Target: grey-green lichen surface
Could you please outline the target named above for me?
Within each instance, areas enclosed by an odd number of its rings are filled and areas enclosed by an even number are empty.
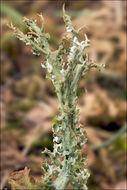
[[[65,190],[70,183],[74,190],[86,190],[87,186],[86,184],[89,177],[88,169],[86,169],[86,162],[82,155],[81,151],[83,146],[87,142],[86,133],[82,127],[79,123],[79,110],[76,109],[77,101],[77,91],[78,83],[82,75],[89,71],[90,68],[95,67],[99,69],[103,67],[89,61],[87,54],[83,51],[90,46],[90,41],[85,34],[83,41],[79,42],[78,37],[79,30],[76,30],[73,26],[69,16],[65,12],[64,5],[63,7],[63,17],[66,27],[66,32],[70,34],[63,38],[61,43],[57,51],[51,51],[48,41],[50,39],[50,35],[44,32],[44,25],[43,16],[39,15],[42,21],[42,27],[40,28],[36,25],[36,20],[32,20],[25,18],[24,21],[29,31],[27,34],[22,33],[20,30],[11,25],[11,27],[14,31],[14,33],[18,39],[22,40],[27,45],[31,46],[33,54],[38,55],[42,55],[46,57],[46,61],[40,65],[47,70],[47,76],[52,82],[55,88],[58,98],[60,106],[60,113],[57,117],[57,122],[53,126],[53,139],[54,145],[53,152],[46,149],[42,152],[48,154],[51,160],[50,165],[46,160],[43,164],[44,175],[42,181],[42,185],[43,189],[48,190]],[[69,43],[69,50],[65,48],[68,41]],[[63,55],[66,55],[66,62],[63,61]]]

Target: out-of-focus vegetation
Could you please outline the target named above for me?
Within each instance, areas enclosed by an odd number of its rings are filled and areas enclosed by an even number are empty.
[[[80,82],[78,91],[79,97],[78,107],[80,108],[81,122],[84,126],[87,132],[88,137],[88,141],[83,150],[83,155],[88,154],[88,163],[91,174],[89,182],[89,189],[114,189],[126,189],[125,174],[126,176],[126,133],[125,129],[121,134],[122,128],[126,122],[126,43],[126,3],[123,1],[101,1],[76,1],[66,2],[66,8],[72,16],[74,25],[77,29],[83,25],[87,26],[80,31],[80,38],[84,39],[83,35],[85,31],[91,40],[92,45],[89,49],[91,59],[96,60],[98,64],[106,63],[106,68],[104,72],[100,73],[93,69],[87,76],[83,77]],[[61,9],[63,1],[56,2],[46,1],[7,1],[2,3],[1,8],[1,26],[2,30],[1,43],[2,48],[1,53],[1,113],[2,117],[1,124],[1,155],[2,161],[1,165],[2,169],[1,176],[1,189],[10,187],[7,181],[9,176],[13,171],[22,169],[26,166],[31,168],[31,174],[39,179],[42,174],[40,163],[44,161],[41,152],[45,146],[52,150],[52,125],[58,112],[58,103],[55,95],[53,86],[50,81],[45,79],[45,72],[38,63],[42,63],[43,58],[33,56],[29,48],[25,46],[12,36],[12,33],[6,25],[12,22],[23,30],[26,30],[21,22],[23,16],[36,19],[38,13],[42,12],[45,19],[45,30],[53,36],[50,41],[52,49],[56,49],[62,37],[61,34],[65,31],[64,24],[61,17]],[[106,146],[98,146],[95,151],[95,145],[104,145],[106,141],[111,142]],[[115,136],[119,137],[112,141]]]

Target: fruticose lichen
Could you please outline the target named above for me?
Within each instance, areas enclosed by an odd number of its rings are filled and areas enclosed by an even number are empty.
[[[25,18],[24,21],[29,31],[27,34],[22,33],[20,30],[11,25],[17,38],[23,41],[27,45],[31,46],[33,54],[38,55],[44,55],[47,60],[40,65],[47,70],[47,76],[52,82],[55,88],[58,98],[60,106],[60,113],[57,117],[57,121],[53,126],[54,145],[53,152],[46,149],[42,152],[48,154],[52,162],[49,164],[45,161],[43,164],[43,169],[45,173],[43,177],[43,181],[41,185],[44,190],[65,190],[70,183],[74,190],[87,190],[87,185],[86,185],[89,174],[88,170],[86,168],[86,162],[82,155],[81,151],[83,146],[87,140],[86,135],[86,131],[82,127],[79,122],[79,111],[76,107],[77,103],[77,91],[78,83],[82,75],[89,71],[90,68],[94,67],[99,68],[103,67],[94,63],[88,59],[88,55],[85,53],[85,49],[90,46],[90,41],[85,34],[83,41],[79,42],[78,37],[79,30],[76,30],[73,26],[69,16],[65,12],[63,5],[63,17],[66,27],[66,32],[70,35],[65,35],[65,39],[64,37],[57,51],[51,51],[48,41],[50,39],[50,35],[44,32],[44,25],[43,16],[39,15],[42,21],[42,27],[40,28],[36,25],[36,20],[33,20]],[[63,55],[66,55],[66,62],[63,61]],[[69,48],[65,48],[67,43],[69,43]]]

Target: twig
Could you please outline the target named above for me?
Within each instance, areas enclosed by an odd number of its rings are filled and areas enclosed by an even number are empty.
[[[101,149],[101,148],[105,148],[109,146],[119,139],[122,135],[125,131],[126,133],[126,123],[112,138],[105,141],[101,144],[97,145],[93,145],[92,144],[91,149],[95,151]]]

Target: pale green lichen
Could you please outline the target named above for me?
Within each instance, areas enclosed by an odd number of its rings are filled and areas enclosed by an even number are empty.
[[[84,41],[79,42],[78,38],[78,34],[79,30],[74,29],[70,17],[66,14],[63,5],[63,17],[66,27],[66,31],[70,34],[68,38],[63,39],[61,45],[60,43],[59,49],[55,51],[51,51],[48,41],[50,37],[48,33],[44,33],[44,23],[42,15],[40,15],[42,21],[42,25],[41,29],[36,25],[36,21],[24,18],[24,21],[29,31],[27,34],[23,34],[20,30],[12,26],[15,35],[21,40],[32,47],[33,54],[38,55],[44,55],[46,58],[46,62],[42,63],[41,66],[47,69],[48,73],[47,76],[53,83],[55,87],[57,95],[59,100],[60,106],[60,113],[57,119],[57,123],[53,125],[53,136],[54,148],[53,152],[46,149],[42,152],[48,154],[51,160],[51,165],[46,162],[43,165],[43,169],[45,173],[43,177],[43,189],[48,190],[62,190],[66,189],[68,184],[71,184],[75,190],[86,190],[87,188],[86,184],[89,176],[89,173],[87,169],[85,169],[85,161],[82,156],[81,152],[83,145],[87,142],[86,133],[80,124],[79,126],[79,118],[78,114],[79,110],[76,109],[77,101],[77,91],[78,83],[83,73],[85,73],[92,67],[102,68],[103,67],[89,61],[87,53],[85,56],[84,50],[91,45],[86,35]],[[70,43],[69,52],[65,49],[64,45],[68,40]],[[63,62],[63,57],[66,53],[67,59],[67,63]],[[53,175],[56,178],[53,181]]]

